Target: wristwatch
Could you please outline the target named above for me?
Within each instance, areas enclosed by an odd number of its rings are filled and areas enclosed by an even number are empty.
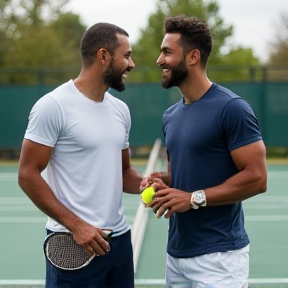
[[[190,203],[191,203],[193,209],[198,209],[199,207],[203,207],[207,205],[206,200],[206,196],[204,190],[198,190],[191,193],[191,195]]]

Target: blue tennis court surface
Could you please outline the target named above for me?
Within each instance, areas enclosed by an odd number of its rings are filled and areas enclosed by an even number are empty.
[[[1,232],[0,243],[0,280],[34,279],[39,280],[44,279],[44,258],[42,250],[42,244],[45,237],[45,231],[44,227],[47,217],[39,211],[20,189],[17,183],[17,164],[8,166],[0,165],[0,226]],[[250,279],[288,279],[288,267],[286,259],[288,254],[288,165],[269,165],[268,192],[244,201],[246,227],[251,241],[250,250],[251,261],[250,268]],[[165,259],[168,222],[164,219],[157,219],[153,213],[149,210],[149,218],[136,273],[136,279],[164,279]],[[123,194],[124,210],[128,221],[132,226],[140,200],[140,196]],[[139,165],[139,170],[144,171],[145,167]]]

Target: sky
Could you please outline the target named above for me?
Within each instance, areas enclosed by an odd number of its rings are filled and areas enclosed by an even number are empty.
[[[233,37],[229,41],[236,46],[240,45],[245,48],[252,47],[254,52],[254,56],[259,57],[264,63],[268,58],[269,43],[275,38],[274,34],[279,21],[278,19],[283,12],[288,13],[288,0],[216,0],[220,7],[219,13],[222,17],[226,25],[233,25],[234,29]],[[129,34],[131,43],[135,43],[140,36],[141,30],[146,28],[148,24],[148,19],[151,14],[155,12],[157,0],[71,0],[65,9],[81,16],[81,22],[89,27],[98,22],[108,22],[119,26],[126,30]]]

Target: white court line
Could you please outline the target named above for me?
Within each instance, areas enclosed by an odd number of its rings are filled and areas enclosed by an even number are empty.
[[[27,197],[0,197],[0,205],[27,205],[32,204],[32,201]]]
[[[17,182],[18,177],[18,173],[8,173],[4,172],[3,174],[1,171],[0,176],[0,181],[12,181],[16,180]]]
[[[267,203],[244,203],[243,206],[245,210],[246,211],[251,209],[252,210],[276,210],[274,209],[279,210],[285,209],[286,211],[288,208],[288,203],[277,203],[271,204]]]
[[[0,223],[46,223],[47,219],[46,217],[0,217]],[[245,217],[245,221],[249,222],[276,221],[288,221],[288,215],[246,215]],[[133,221],[135,217],[126,216],[127,221],[132,222],[134,222]]]
[[[273,177],[277,176],[278,178],[278,176],[287,177],[288,175],[288,171],[268,171],[268,177]]]
[[[253,221],[257,222],[266,221],[288,221],[288,215],[246,215],[245,217],[245,221],[251,222]]]
[[[0,223],[46,223],[47,221],[47,217],[0,217]]]
[[[0,172],[0,181],[18,181],[18,173],[16,172]],[[43,170],[45,171],[41,171],[43,172],[41,173],[44,178],[46,175],[46,170]]]
[[[276,177],[283,177],[287,179],[286,177],[288,177],[288,171],[268,171],[268,177],[272,177],[271,178],[278,176]],[[16,172],[0,172],[0,179],[3,178],[16,178],[18,177],[18,173]],[[42,174],[44,172],[43,170]]]
[[[3,212],[22,212],[35,211],[39,211],[39,210],[36,206],[30,205],[16,205],[10,206],[4,205],[0,205],[0,211]]]
[[[261,194],[260,194],[246,200],[245,199],[245,203],[267,203],[265,202],[272,203],[288,203],[288,196],[273,196]]]
[[[2,279],[4,280],[0,280],[0,285],[11,286],[16,285],[20,286],[29,285],[39,285],[37,286],[45,285],[45,280],[41,279],[10,279]],[[250,278],[252,279],[248,279],[248,283],[253,284],[284,284],[288,283],[288,278]],[[165,279],[135,279],[135,284],[138,285],[153,286],[157,285],[161,285],[165,286],[167,284],[166,283]]]
[[[257,278],[253,279],[248,279],[249,284],[250,283],[259,284],[283,284],[288,283],[288,278]]]
[[[47,217],[0,217],[0,223],[44,223],[47,221]],[[246,215],[245,217],[245,221],[250,222],[272,221],[288,221],[288,215]],[[127,221],[132,222],[136,218],[134,217],[126,216]]]

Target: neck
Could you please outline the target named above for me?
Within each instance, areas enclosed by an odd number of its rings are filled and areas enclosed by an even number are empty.
[[[203,78],[203,74],[201,77],[192,77],[179,86],[179,88],[181,91],[183,95],[185,102],[185,104],[189,104],[194,102],[201,98],[209,89],[213,83],[207,78],[206,73],[204,77]]]
[[[84,70],[82,69],[79,75],[74,81],[74,83],[77,89],[86,97],[96,102],[101,102],[103,101],[105,92],[108,90],[109,86],[103,82],[102,77],[102,75],[96,75],[95,71],[93,71],[93,69],[88,70]]]

